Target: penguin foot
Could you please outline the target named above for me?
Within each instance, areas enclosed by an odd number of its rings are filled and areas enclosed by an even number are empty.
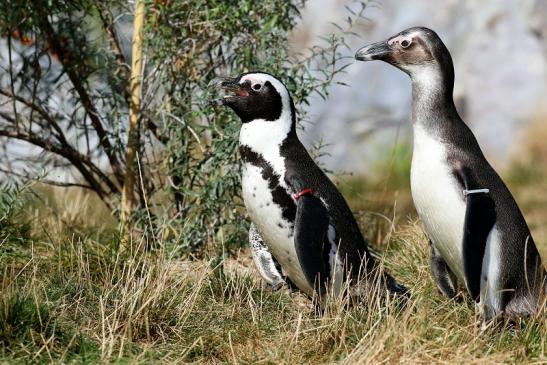
[[[507,331],[510,333],[516,333],[516,328],[517,322],[512,318],[508,318],[504,317],[503,312],[489,319],[484,319],[481,325],[481,333],[483,333],[490,329],[501,332],[502,331]]]
[[[393,278],[390,276],[388,276],[387,281],[387,288],[391,296],[396,300],[396,304],[399,309],[402,310],[406,308],[410,299],[411,294],[410,290],[403,285],[399,283]]]
[[[283,288],[283,287],[286,283],[283,281],[279,281],[279,282],[271,284],[270,285],[271,290],[274,292],[276,292]]]
[[[453,297],[448,298],[458,304],[464,303],[466,300],[465,294],[460,291],[456,292]],[[439,293],[443,295],[442,291],[439,290]],[[475,305],[477,304],[475,301]]]

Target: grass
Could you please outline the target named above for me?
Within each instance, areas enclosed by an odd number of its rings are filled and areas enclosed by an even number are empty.
[[[366,305],[357,305],[345,310],[335,301],[324,316],[317,316],[306,296],[286,291],[272,292],[258,278],[246,249],[231,253],[223,262],[217,259],[187,260],[175,257],[160,242],[153,251],[145,251],[146,239],[133,241],[132,250],[122,254],[116,250],[119,241],[111,218],[94,205],[91,197],[76,191],[60,194],[50,190],[40,190],[41,199],[24,208],[29,213],[0,228],[0,347],[0,363],[84,363],[146,364],[150,363],[325,364],[396,364],[497,364],[502,363],[547,364],[547,306],[533,318],[520,319],[513,328],[489,327],[483,330],[470,300],[450,301],[438,294],[429,272],[426,240],[412,207],[408,187],[401,178],[403,171],[377,181],[359,178],[343,180],[339,184],[371,242],[382,254],[384,267],[413,291],[410,303],[404,310],[378,296],[370,296]],[[547,195],[544,189],[547,173],[538,167],[543,165],[523,159],[507,172],[506,180],[521,206],[543,255],[547,258]],[[408,158],[407,149],[401,148],[401,159]],[[409,164],[403,162],[394,164],[406,170]],[[212,247],[221,247],[223,242],[211,242]]]
[[[474,315],[473,303],[448,301],[439,296],[431,281],[427,263],[425,240],[418,223],[409,223],[394,235],[384,260],[387,268],[412,289],[413,297],[408,309],[400,310],[392,303],[372,299],[368,306],[355,306],[346,311],[335,308],[325,316],[316,316],[307,298],[297,293],[273,292],[263,287],[250,266],[249,254],[244,250],[221,266],[213,267],[209,261],[185,261],[170,258],[163,250],[143,253],[136,241],[134,252],[122,257],[110,249],[109,242],[86,239],[67,238],[46,242],[36,242],[25,257],[4,264],[0,295],[0,362],[109,363],[262,363],[283,364],[308,363],[506,363],[541,363],[546,361],[545,336],[547,325],[544,311],[536,317],[522,320],[513,331],[491,328],[481,331],[481,321]]]
[[[0,290],[0,363],[229,363],[252,364],[338,363],[342,364],[413,363],[547,363],[545,310],[533,318],[522,319],[513,330],[490,328],[482,331],[472,303],[448,301],[437,293],[429,273],[426,241],[418,222],[407,220],[390,233],[389,244],[380,248],[384,253],[383,261],[388,270],[412,290],[412,301],[408,308],[401,310],[391,303],[371,298],[367,306],[355,306],[343,311],[335,306],[326,316],[315,315],[308,299],[298,293],[272,292],[263,286],[252,267],[249,251],[241,250],[219,265],[212,260],[189,261],[171,257],[163,248],[148,253],[142,250],[144,242],[134,242],[134,250],[123,255],[114,250],[118,239],[106,231],[93,234],[78,234],[63,226],[63,218],[52,214],[48,217],[41,216],[38,233],[24,245],[18,244],[18,255],[4,255],[1,261],[2,278]],[[386,220],[377,216],[369,219]]]

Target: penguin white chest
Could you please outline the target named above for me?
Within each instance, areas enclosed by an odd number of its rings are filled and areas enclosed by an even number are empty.
[[[429,134],[421,126],[417,125],[414,128],[414,144],[411,171],[411,187],[413,200],[417,211],[427,233],[431,240],[451,269],[459,279],[463,280],[462,248],[465,213],[466,208],[462,190],[458,187],[458,183],[452,172],[447,159],[446,147],[438,138]]]
[[[256,226],[264,241],[280,264],[284,272],[291,280],[298,287],[305,292],[312,293],[313,289],[307,281],[298,260],[294,243],[294,227],[292,223],[283,217],[283,209],[273,200],[272,189],[270,186],[270,181],[263,176],[263,169],[248,163],[243,166],[242,183],[242,194],[247,211],[252,221]]]

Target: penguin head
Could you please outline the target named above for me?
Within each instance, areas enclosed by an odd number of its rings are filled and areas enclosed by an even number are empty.
[[[414,27],[405,30],[383,41],[371,44],[363,47],[356,52],[355,59],[362,61],[381,60],[390,64],[404,71],[412,77],[426,70],[436,69],[442,72],[453,70],[452,60],[448,50],[440,38],[433,30],[423,27]]]
[[[283,83],[272,75],[262,72],[251,72],[241,74],[235,78],[223,77],[213,79],[208,86],[218,87],[233,93],[222,98],[211,101],[212,104],[228,106],[239,116],[243,123],[247,123],[255,120],[276,121],[283,119],[294,123],[294,107],[291,96]]]

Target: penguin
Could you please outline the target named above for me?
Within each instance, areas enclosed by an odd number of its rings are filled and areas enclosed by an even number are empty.
[[[264,72],[250,72],[231,78],[225,77],[212,80],[209,85],[234,93],[212,101],[213,105],[230,107],[242,121],[239,137],[239,148],[242,164],[242,195],[246,209],[252,223],[249,232],[249,241],[255,265],[263,279],[275,289],[287,285],[295,287],[312,298],[322,307],[327,294],[338,295],[342,291],[346,280],[351,285],[371,275],[378,275],[389,292],[402,298],[408,297],[408,290],[380,268],[371,254],[348,205],[336,187],[315,163],[297,136],[295,107],[289,91],[281,81],[272,75]]]
[[[493,318],[511,317],[535,313],[541,307],[542,299],[546,292],[546,272],[527,224],[514,198],[500,177],[485,158],[473,133],[460,117],[453,102],[454,69],[450,53],[438,35],[428,28],[413,27],[383,41],[361,47],[354,56],[359,61],[382,60],[409,74],[412,84],[412,99],[411,116],[414,139],[411,169],[411,190],[414,204],[429,239],[430,261],[432,275],[441,293],[453,299],[458,293],[458,283],[463,284],[475,302],[479,314],[487,321]]]

